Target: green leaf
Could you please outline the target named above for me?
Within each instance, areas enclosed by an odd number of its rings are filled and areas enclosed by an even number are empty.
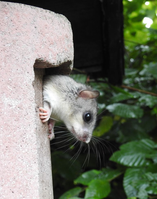
[[[148,187],[149,186],[149,182],[143,178],[142,177],[145,171],[144,168],[130,168],[128,169],[127,169],[125,173],[124,178],[123,184],[125,192],[128,198],[133,197],[137,197],[139,193],[140,189],[140,188],[144,186],[144,188]],[[147,197],[147,193],[145,193],[146,195]]]
[[[149,181],[156,181],[157,183],[157,173],[154,173],[148,172],[144,174],[144,177]]]
[[[153,164],[151,164],[146,168],[146,172],[149,173],[149,172],[153,173],[157,173],[157,164],[151,163]]]
[[[157,173],[152,173],[150,172],[146,173],[146,168],[130,168],[126,170],[124,177],[123,185],[127,196],[130,197],[137,197],[142,199],[146,199],[148,198],[148,194],[152,194],[156,195],[157,193]]]
[[[141,185],[140,189],[139,187],[138,195],[137,195],[139,199],[148,199],[148,195],[146,189],[148,185],[144,184],[142,185]]]
[[[90,184],[93,179],[97,179],[110,182],[111,181],[116,178],[123,173],[123,171],[119,169],[115,169],[105,168],[100,171],[94,170],[88,171],[84,173],[75,180],[74,183],[77,184],[90,185]]]
[[[149,133],[151,131],[157,126],[156,117],[150,115],[146,115],[141,119],[140,123],[141,121],[141,128],[142,128],[144,132]]]
[[[146,188],[147,193],[150,194],[157,195],[157,183],[153,185],[156,185],[154,186],[150,186]]]
[[[114,91],[118,93],[122,93],[126,95],[132,95],[130,93],[119,87],[111,85],[111,87]]]
[[[118,139],[116,140],[118,141],[122,143],[123,143],[136,140],[144,139],[149,138],[149,134],[148,136],[147,131],[146,125],[152,124],[152,121],[151,123],[148,117],[148,121],[150,122],[145,122],[144,124],[143,119],[143,117],[140,121],[136,119],[130,119],[125,122],[121,124],[119,133],[120,135]],[[152,127],[154,127],[153,124]],[[156,125],[156,120],[155,123]]]
[[[89,185],[89,183],[101,173],[101,171],[93,170],[89,171],[88,171],[84,173],[75,180],[74,183],[77,184],[79,183],[85,185]]]
[[[121,143],[125,143],[131,141],[144,139],[149,138],[149,134],[148,133],[152,131],[157,126],[156,117],[152,116],[148,114],[147,115],[145,114],[140,120],[134,119],[129,119],[122,123],[120,127],[117,131],[119,135],[117,141]]]
[[[154,107],[157,103],[157,97],[149,95],[144,95],[140,97],[139,100],[140,104],[147,106],[151,108],[153,108],[153,105]]]
[[[139,141],[134,141],[124,144],[120,147],[120,151],[115,152],[111,157],[110,160],[111,160],[118,163],[126,166],[130,166],[137,167],[149,165],[150,163],[146,158],[147,154],[149,154],[154,151],[153,148],[155,147],[155,143],[152,141],[148,139],[144,139]]]
[[[110,182],[111,181],[116,178],[123,173],[123,171],[119,169],[113,169],[107,168],[103,168],[102,170],[102,174],[99,174],[99,179],[105,180]]]
[[[86,82],[87,76],[82,74],[72,74],[71,77],[77,82],[84,84]]]
[[[69,198],[67,199],[82,199],[84,198],[76,197],[71,197]]]
[[[154,107],[151,112],[152,115],[157,115],[157,107]]]
[[[125,100],[132,98],[134,98],[134,96],[130,94],[127,94],[127,95],[123,93],[119,93],[117,94],[110,99],[110,102],[113,103],[114,103]]]
[[[129,68],[125,68],[125,76],[128,77],[133,77],[137,75],[138,71],[137,69]]]
[[[146,75],[150,74],[155,78],[157,79],[157,63],[151,63],[153,62],[149,63],[149,64],[144,66],[144,68],[140,73],[140,75]]]
[[[59,199],[71,199],[74,198],[72,199],[76,198],[73,196],[77,196],[81,193],[79,192],[82,192],[82,189],[80,187],[76,187],[64,193]]]
[[[147,154],[146,157],[147,158],[152,159],[154,163],[157,163],[157,151],[153,151],[151,154]]]
[[[110,185],[110,183],[106,181],[98,179],[94,179],[89,185],[90,186],[86,189],[85,198],[86,199],[93,198],[97,198],[101,199],[104,198],[108,196],[111,190]]]
[[[71,197],[69,198],[67,199],[82,199],[84,198],[76,197]]]
[[[104,116],[104,118],[103,116],[98,127],[94,130],[93,135],[96,136],[100,137],[101,136],[105,133],[109,131],[111,128],[113,124],[113,120],[112,117],[108,116]]]
[[[89,198],[85,198],[88,199],[101,199],[98,197],[87,197]]]
[[[143,115],[143,111],[139,106],[131,105],[123,104],[119,103],[115,103],[115,104],[110,105],[106,107],[106,109],[116,115],[118,115],[124,118],[141,118]]]

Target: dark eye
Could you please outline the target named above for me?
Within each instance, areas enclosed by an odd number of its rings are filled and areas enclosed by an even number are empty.
[[[91,122],[92,118],[92,114],[89,112],[85,112],[83,116],[83,120],[87,123]]]

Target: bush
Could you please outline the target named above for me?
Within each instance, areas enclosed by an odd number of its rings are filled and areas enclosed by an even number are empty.
[[[100,91],[99,106],[99,112],[100,116],[98,121],[98,125],[93,134],[99,141],[93,141],[93,147],[99,146],[100,154],[97,149],[93,149],[97,157],[101,162],[107,164],[106,168],[99,169],[89,166],[80,174],[81,170],[82,160],[86,151],[83,146],[83,152],[77,152],[74,159],[81,153],[80,160],[76,160],[71,168],[64,173],[62,169],[58,170],[60,173],[60,180],[64,179],[65,192],[59,199],[76,199],[80,198],[91,199],[101,199],[105,198],[112,199],[138,199],[157,198],[157,133],[157,58],[156,54],[157,38],[157,19],[156,15],[157,1],[148,1],[146,2],[142,0],[134,1],[123,0],[124,8],[124,26],[125,48],[125,76],[121,87],[109,85],[108,82],[101,79],[95,82],[89,81],[90,85]],[[118,146],[118,150],[113,149],[114,153],[107,156],[105,160],[101,158],[111,145]],[[146,28],[142,22],[145,17],[151,18],[154,21],[150,28]],[[83,75],[73,77],[82,81],[87,78]],[[53,164],[59,165],[60,158],[57,163],[57,158],[53,158]],[[69,162],[70,157],[67,153],[63,159]],[[112,144],[104,146],[104,140]],[[54,176],[58,167],[54,165]],[[72,145],[69,149],[71,151],[76,146]],[[62,168],[66,166],[62,161]],[[90,147],[88,154],[92,151]],[[53,155],[55,157],[55,151]],[[107,162],[108,157],[109,161]]]

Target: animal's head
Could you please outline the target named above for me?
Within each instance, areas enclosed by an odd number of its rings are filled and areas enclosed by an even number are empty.
[[[97,113],[97,104],[96,99],[99,95],[99,93],[100,92],[89,89],[90,90],[86,89],[88,90],[83,90],[79,91],[75,100],[74,106],[76,107],[72,108],[71,109],[69,116],[68,114],[65,122],[65,123],[68,129],[76,138],[76,139],[86,143],[89,143],[91,139],[93,131],[95,126]]]

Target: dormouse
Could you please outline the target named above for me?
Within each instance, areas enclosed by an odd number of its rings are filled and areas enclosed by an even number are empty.
[[[77,140],[87,143],[89,143],[91,139],[93,130],[95,126],[97,113],[97,104],[96,99],[99,95],[99,92],[94,90],[89,86],[74,81],[71,77],[62,75],[53,75],[51,76],[45,76],[43,84],[43,107],[38,108],[40,112],[39,114],[41,121],[44,123],[48,121],[49,133],[49,138],[52,139],[54,138],[54,129],[55,121],[63,121],[69,131],[75,136]]]

